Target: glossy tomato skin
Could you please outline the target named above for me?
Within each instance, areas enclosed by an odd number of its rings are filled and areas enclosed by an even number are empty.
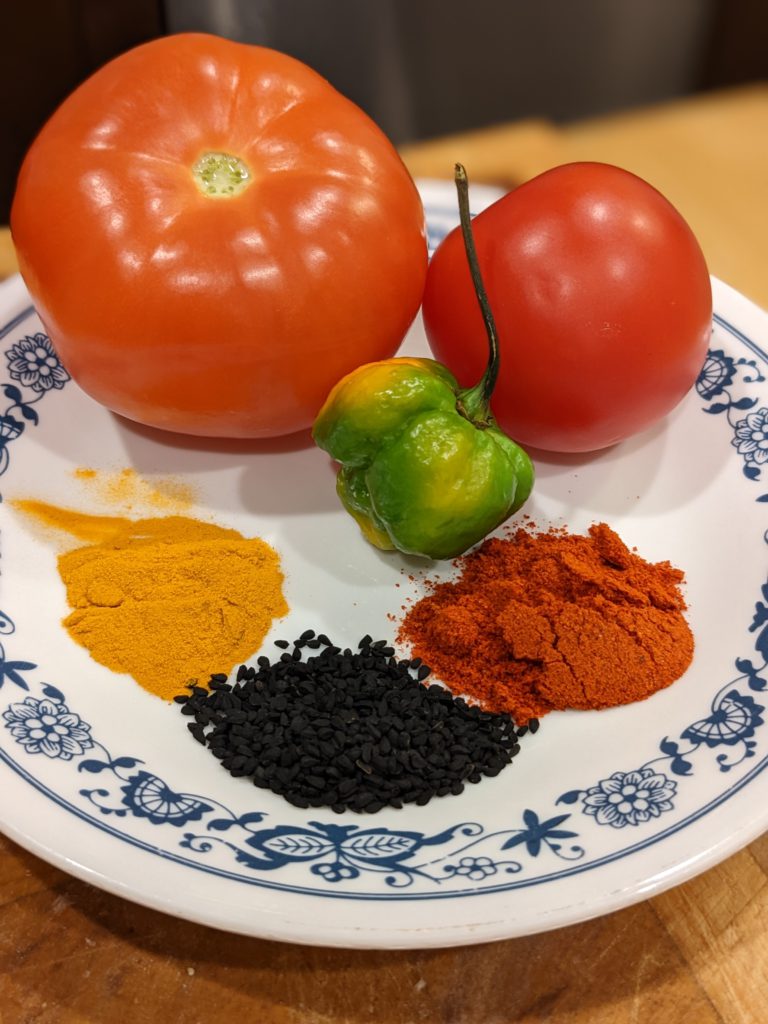
[[[675,407],[694,383],[705,359],[712,323],[711,284],[704,257],[691,229],[668,201],[645,181],[626,171],[603,163],[577,163],[554,168],[525,183],[472,220],[478,256],[497,327],[501,352],[500,375],[491,405],[501,426],[520,444],[551,451],[576,452],[603,448],[645,429]],[[445,363],[465,387],[479,380],[488,356],[486,339],[458,228],[439,245],[429,268],[423,306],[426,333],[435,358]]]
[[[12,210],[12,230],[24,279],[62,361],[86,392],[111,409],[141,423],[193,434],[247,437],[278,436],[308,427],[334,383],[361,363],[393,356],[419,308],[427,266],[423,211],[417,190],[394,148],[374,123],[316,73],[287,55],[206,35],[185,34],[154,40],[115,59],[77,89],[54,114],[31,147],[21,170]],[[250,185],[234,198],[210,198],[196,185],[190,170],[207,151],[237,155],[253,174]]]

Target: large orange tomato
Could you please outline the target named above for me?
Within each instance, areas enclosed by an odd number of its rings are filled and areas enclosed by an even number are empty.
[[[43,128],[23,162],[10,219],[23,277],[61,358],[83,389],[110,409],[144,423],[188,434],[265,438],[309,427],[333,383],[360,364],[393,355],[419,308],[427,266],[423,211],[417,190],[392,145],[368,117],[308,67],[283,54],[206,35],[184,34],[158,39],[126,53],[95,73],[65,101]]]

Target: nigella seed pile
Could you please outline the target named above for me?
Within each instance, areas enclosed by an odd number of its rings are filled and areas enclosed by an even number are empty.
[[[509,715],[486,712],[455,697],[442,686],[424,684],[431,670],[419,660],[398,660],[386,641],[363,637],[356,652],[334,646],[326,636],[307,629],[296,642],[276,641],[283,653],[273,662],[261,655],[255,667],[241,666],[233,685],[222,675],[213,675],[208,688],[191,687],[191,694],[175,697],[184,715],[195,716],[187,728],[235,776],[252,778],[254,785],[269,789],[301,808],[327,806],[336,811],[376,812],[386,805],[399,808],[406,803],[426,804],[433,796],[462,793],[465,782],[478,783],[483,775],[496,776],[519,751],[519,737],[537,728],[535,721],[518,730]]]

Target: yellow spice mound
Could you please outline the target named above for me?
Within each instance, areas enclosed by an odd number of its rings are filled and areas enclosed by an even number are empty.
[[[193,680],[205,685],[211,673],[228,671],[258,650],[274,619],[289,611],[282,590],[283,578],[277,553],[260,538],[245,538],[236,531],[182,516],[133,520],[121,517],[93,516],[32,501],[18,501],[15,506],[40,521],[91,543],[58,556],[58,567],[72,611],[63,622],[72,637],[88,650],[94,660],[116,672],[128,673],[143,687],[167,700],[183,690],[186,683]]]

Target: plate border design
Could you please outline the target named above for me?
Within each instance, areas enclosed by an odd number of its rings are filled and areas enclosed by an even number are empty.
[[[396,892],[362,893],[308,887],[275,882],[263,878],[243,875],[186,858],[124,833],[87,814],[52,791],[11,758],[0,747],[0,759],[42,794],[76,817],[135,847],[170,861],[220,877],[260,887],[297,894],[344,899],[393,902],[403,900],[426,900],[459,898],[511,891],[562,879],[609,864],[647,848],[680,831],[718,807],[746,785],[768,766],[768,754],[747,773],[706,805],[655,835],[592,861],[532,878],[504,884],[479,888],[438,892],[400,893]]]

